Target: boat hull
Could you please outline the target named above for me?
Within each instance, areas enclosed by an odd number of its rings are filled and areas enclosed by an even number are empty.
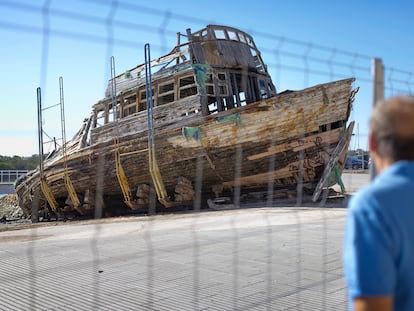
[[[161,201],[177,204],[192,204],[196,198],[220,197],[226,192],[235,193],[274,189],[293,189],[300,185],[308,191],[313,191],[323,176],[328,187],[338,181],[334,178],[326,178],[326,166],[332,157],[336,156],[334,165],[342,171],[352,130],[352,124],[346,128],[355,92],[351,87],[355,79],[346,79],[315,86],[304,90],[284,92],[273,97],[244,106],[206,116],[197,111],[200,98],[196,95],[190,99],[153,108],[153,131],[148,132],[148,114],[144,111],[91,130],[89,146],[84,144],[84,138],[89,129],[87,125],[70,144],[65,157],[58,152],[44,163],[43,179],[57,204],[52,210],[58,214],[74,212],[83,214],[92,213],[98,205],[105,207],[109,204],[127,206],[132,209],[147,206],[150,202],[139,194],[146,185],[149,189],[160,182],[165,198],[157,191],[153,191]],[[41,209],[50,203],[42,185],[39,170],[34,170],[16,188],[20,205],[27,215],[32,214],[33,201],[36,196],[40,197]],[[68,178],[81,205],[75,204],[68,188]],[[344,145],[338,154],[333,155],[340,141]],[[156,173],[150,169],[155,164]]]

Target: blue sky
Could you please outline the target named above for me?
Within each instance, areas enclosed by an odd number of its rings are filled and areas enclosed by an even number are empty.
[[[151,43],[151,56],[157,57],[171,50],[176,42],[176,32],[185,33],[186,28],[197,30],[210,23],[227,25],[239,28],[252,34],[272,75],[276,87],[281,91],[285,89],[298,89],[341,78],[357,75],[355,86],[361,86],[351,117],[358,125],[352,147],[366,148],[368,122],[371,105],[370,62],[373,57],[382,58],[386,71],[386,96],[401,91],[411,92],[413,80],[410,73],[414,71],[414,42],[411,38],[414,27],[412,16],[414,3],[408,0],[392,1],[373,0],[325,1],[320,0],[266,1],[165,1],[155,0],[142,2],[130,0],[49,0],[45,1],[19,0],[0,0],[0,34],[1,38],[0,63],[3,74],[0,85],[2,111],[0,115],[0,155],[14,155],[25,156],[38,153],[36,88],[42,86],[42,102],[45,107],[53,106],[59,102],[59,77],[63,76],[67,139],[79,129],[84,118],[90,115],[92,105],[102,98],[110,75],[109,58],[115,56],[117,74],[144,62],[144,43]],[[60,137],[60,112],[56,106],[44,112],[44,129],[50,135]]]

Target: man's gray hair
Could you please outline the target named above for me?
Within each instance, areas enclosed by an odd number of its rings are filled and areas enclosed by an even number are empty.
[[[378,102],[376,106],[374,107],[370,123],[370,130],[376,141],[377,145],[377,152],[380,156],[394,161],[405,160],[414,160],[414,96],[394,96],[387,100]]]

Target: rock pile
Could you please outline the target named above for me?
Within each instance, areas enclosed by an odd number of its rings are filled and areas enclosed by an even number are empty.
[[[16,194],[8,194],[0,199],[0,219],[6,220],[7,219],[11,219],[22,218],[23,216],[23,212],[19,206],[18,203],[18,199]]]

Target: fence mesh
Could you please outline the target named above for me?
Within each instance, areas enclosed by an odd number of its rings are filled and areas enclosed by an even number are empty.
[[[347,298],[342,275],[341,252],[342,236],[347,196],[338,200],[325,199],[316,203],[302,199],[303,188],[299,184],[292,200],[276,201],[269,194],[266,200],[242,205],[240,189],[236,182],[232,208],[212,211],[203,208],[206,204],[198,196],[192,208],[182,211],[157,214],[153,203],[148,211],[136,217],[104,218],[102,189],[106,173],[102,168],[96,181],[96,201],[95,219],[83,221],[43,223],[22,226],[0,227],[1,298],[0,309],[9,310],[347,310]],[[22,64],[38,67],[39,80],[25,76],[21,79],[32,79],[41,87],[46,102],[55,103],[58,97],[54,79],[63,73],[68,90],[66,129],[74,133],[91,106],[102,97],[111,74],[110,57],[116,55],[116,69],[126,70],[144,62],[144,45],[150,41],[153,55],[164,55],[175,45],[178,31],[203,28],[212,21],[126,1],[101,1],[97,0],[61,2],[49,0],[43,2],[2,0],[0,4],[3,18],[0,22],[0,33],[16,37],[16,56],[21,48],[27,48],[22,41],[27,40],[33,45],[31,61],[22,60]],[[243,29],[253,36],[278,90],[297,90],[321,83],[352,77],[356,78],[355,86],[360,86],[351,115],[351,120],[364,120],[358,118],[369,113],[372,100],[371,56],[337,49],[276,35],[256,29]],[[385,97],[400,93],[412,94],[413,73],[385,66]],[[349,195],[369,181],[369,173],[365,173],[345,172],[342,177]],[[50,116],[45,114],[43,122],[49,138],[59,137],[60,125],[56,113],[51,108]],[[367,124],[361,124],[351,142],[350,149],[366,149]],[[197,163],[196,193],[202,186],[202,163]],[[235,167],[241,167],[242,149],[238,147]],[[273,192],[274,185],[269,181],[268,194]],[[274,168],[274,159],[269,159],[269,170]],[[88,108],[73,104],[79,100]]]

